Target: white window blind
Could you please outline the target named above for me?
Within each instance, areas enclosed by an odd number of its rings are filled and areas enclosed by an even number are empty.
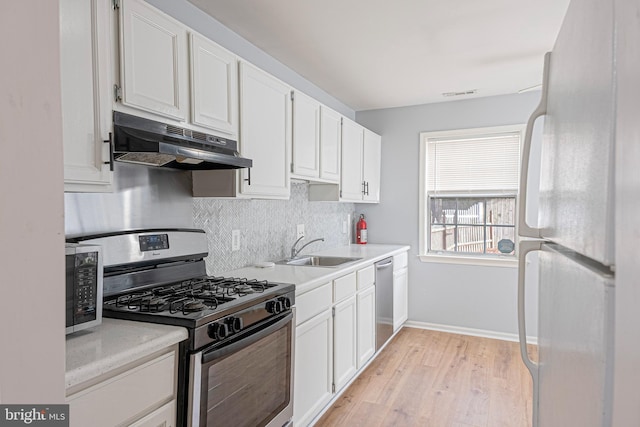
[[[491,193],[516,192],[518,188],[520,153],[520,132],[510,132],[482,135],[436,138],[428,138],[427,167],[426,175],[427,179],[427,191],[433,195],[440,193],[468,193],[476,192]]]

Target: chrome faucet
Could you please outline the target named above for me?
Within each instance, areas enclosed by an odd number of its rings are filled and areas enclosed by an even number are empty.
[[[301,249],[296,250],[296,245],[306,236],[302,236],[296,240],[291,249],[291,259],[296,258],[299,253],[306,247],[312,243],[316,242],[317,241],[324,241],[324,238],[318,238],[308,242],[300,248]]]

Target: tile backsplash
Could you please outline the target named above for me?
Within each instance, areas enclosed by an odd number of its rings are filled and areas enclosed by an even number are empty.
[[[207,198],[193,198],[193,227],[206,230],[209,242],[209,255],[206,259],[208,273],[214,275],[263,261],[272,261],[289,256],[290,249],[296,238],[296,229],[298,224],[304,224],[306,237],[301,244],[316,238],[324,237],[324,242],[315,242],[305,249],[304,253],[311,253],[324,249],[349,244],[351,239],[351,228],[355,208],[353,203],[315,202],[308,201],[308,183],[292,183],[290,200],[235,200]],[[240,230],[240,250],[232,251],[232,230]],[[347,222],[347,232],[343,234],[343,222]]]

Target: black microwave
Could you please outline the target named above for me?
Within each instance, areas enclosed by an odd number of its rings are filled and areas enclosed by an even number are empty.
[[[102,250],[100,246],[68,243],[65,246],[66,280],[66,335],[71,333],[101,324],[102,320],[103,285],[103,271]]]

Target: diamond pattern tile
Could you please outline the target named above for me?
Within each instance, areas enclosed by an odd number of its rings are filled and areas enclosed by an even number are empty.
[[[348,216],[353,220],[355,207],[353,203],[308,202],[308,183],[291,183],[291,196],[289,200],[223,200],[211,198],[193,198],[193,224],[195,228],[202,228],[207,232],[209,247],[209,256],[205,259],[208,273],[214,275],[263,261],[273,261],[288,256],[291,246],[296,239],[296,224],[305,224],[306,241],[324,236],[325,241],[312,244],[305,251],[310,253],[324,249],[349,244],[349,233],[342,234],[342,221],[346,221]],[[241,238],[241,246],[239,251],[231,252],[231,236],[234,229],[240,230]]]

